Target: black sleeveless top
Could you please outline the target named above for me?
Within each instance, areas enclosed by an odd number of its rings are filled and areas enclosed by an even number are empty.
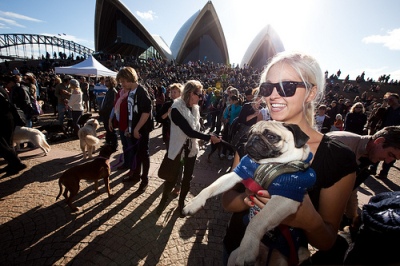
[[[319,197],[321,189],[330,187],[340,180],[343,177],[351,173],[356,171],[357,166],[355,154],[344,144],[338,141],[332,139],[325,135],[324,135],[314,157],[313,161],[311,165],[315,172],[317,177],[315,185],[308,192],[311,200],[316,210],[318,210],[319,204]]]

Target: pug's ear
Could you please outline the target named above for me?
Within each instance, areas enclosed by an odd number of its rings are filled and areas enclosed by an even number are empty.
[[[283,123],[283,127],[284,126],[289,130],[291,131],[294,137],[295,145],[296,148],[300,148],[304,146],[307,142],[309,140],[309,136],[304,133],[297,124],[289,124]]]

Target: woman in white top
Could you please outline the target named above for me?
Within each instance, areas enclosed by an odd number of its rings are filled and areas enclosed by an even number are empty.
[[[83,113],[84,108],[83,107],[83,100],[82,91],[81,91],[79,82],[75,79],[71,79],[70,82],[71,95],[69,100],[68,105],[72,110],[72,115],[74,131],[74,135],[77,135],[79,128],[77,124],[77,122],[79,118]]]

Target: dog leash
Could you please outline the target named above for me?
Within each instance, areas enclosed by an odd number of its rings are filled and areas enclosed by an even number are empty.
[[[226,141],[221,138],[220,139],[220,143],[224,144],[222,145],[226,145],[228,146],[234,150],[238,149],[233,145],[230,143]],[[217,137],[221,137],[220,135],[212,134]],[[219,143],[215,143],[215,145],[217,144]]]
[[[136,143],[130,146],[119,155],[117,163],[112,165],[111,168],[113,170],[114,170],[118,167],[124,163],[123,160],[124,153],[128,152],[133,149],[133,148],[139,144],[140,140],[140,137],[136,142]],[[132,162],[131,169],[135,169],[136,167],[136,159],[137,153],[135,153],[132,159]]]
[[[278,228],[286,240],[288,245],[289,251],[288,265],[297,265],[299,264],[299,260],[295,245],[289,229],[289,226],[280,224],[278,227]]]

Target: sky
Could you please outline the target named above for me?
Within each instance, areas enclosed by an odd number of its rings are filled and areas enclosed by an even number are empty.
[[[350,79],[354,79],[364,71],[367,77],[377,79],[384,74],[390,74],[393,79],[400,80],[400,7],[400,1],[388,0],[251,0],[244,1],[232,0],[213,0],[213,4],[223,29],[231,63],[240,64],[249,45],[259,32],[267,25],[272,26],[280,37],[286,50],[294,50],[307,53],[315,57],[320,64],[323,72],[328,71],[329,75],[334,74],[341,69],[341,79],[350,74]],[[95,0],[11,0],[0,0],[0,34],[20,33],[31,34],[41,34],[53,36],[60,34],[62,38],[74,41],[94,50],[94,32]],[[208,0],[148,0],[144,1],[120,0],[151,34],[159,35],[170,45],[181,26],[195,13],[205,6]]]

